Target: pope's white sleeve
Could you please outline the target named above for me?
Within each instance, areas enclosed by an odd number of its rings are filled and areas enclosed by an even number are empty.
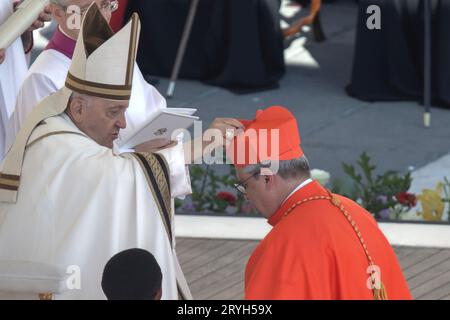
[[[58,90],[53,81],[44,75],[37,73],[31,73],[24,81],[18,94],[14,111],[11,117],[10,124],[11,128],[8,132],[6,139],[6,146],[9,148],[15,139],[15,137],[20,130],[22,124],[27,116],[40,101]]]
[[[162,150],[157,153],[163,156],[166,160],[168,164],[170,173],[170,177],[171,193],[173,198],[177,197],[182,199],[184,196],[192,193],[191,184],[188,166],[186,165],[184,153],[183,142],[183,135],[181,134],[177,136],[178,144],[174,147]]]

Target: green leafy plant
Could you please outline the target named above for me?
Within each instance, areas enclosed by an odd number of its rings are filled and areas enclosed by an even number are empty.
[[[405,174],[401,174],[395,171],[388,171],[380,175],[375,175],[376,166],[372,164],[369,156],[364,152],[357,161],[359,171],[352,164],[343,163],[343,169],[346,174],[353,182],[352,190],[345,195],[358,202],[378,219],[385,219],[392,218],[399,219],[401,215],[416,205],[416,199],[414,195],[407,192],[411,185],[411,176],[409,172]],[[340,184],[334,184],[334,192],[340,191]]]
[[[233,213],[256,214],[256,212],[240,193],[234,191],[234,185],[238,180],[234,168],[230,165],[228,165],[225,173],[220,175],[210,166],[203,165],[190,165],[190,173],[192,189],[192,194],[189,201],[177,201],[176,208],[180,211],[202,212],[223,213],[231,210]]]

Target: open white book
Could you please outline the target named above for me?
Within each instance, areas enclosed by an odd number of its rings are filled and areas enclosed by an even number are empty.
[[[117,146],[121,149],[131,149],[140,144],[155,139],[171,139],[174,131],[178,129],[187,129],[193,125],[194,121],[200,119],[196,116],[192,116],[198,109],[182,108],[165,108],[159,110],[150,118],[140,126],[136,128],[136,130],[126,136],[120,136],[116,141]]]

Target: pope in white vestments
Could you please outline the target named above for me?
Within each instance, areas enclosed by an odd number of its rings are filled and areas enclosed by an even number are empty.
[[[173,170],[184,157],[181,145],[167,149],[158,154],[148,152],[116,154],[111,150],[113,140],[126,124],[125,113],[130,97],[139,30],[139,19],[135,14],[129,23],[114,35],[96,5],[91,5],[85,15],[64,87],[42,101],[27,117],[0,169],[0,261],[27,261],[56,265],[65,268],[78,267],[81,275],[80,286],[57,292],[26,292],[23,287],[19,292],[10,292],[13,297],[36,298],[38,293],[55,293],[55,299],[105,299],[100,284],[104,265],[116,252],[135,247],[143,248],[153,253],[163,272],[162,299],[190,298],[190,292],[174,252],[174,236],[172,226],[171,196],[177,196],[173,190],[185,190],[180,184],[190,185],[186,172],[178,176],[173,176]],[[102,128],[114,122],[114,132],[105,136]],[[96,115],[96,119],[89,119],[86,115]],[[186,169],[183,163],[180,170]]]
[[[14,112],[11,116],[11,123],[12,129],[7,133],[6,144],[7,149],[11,146],[26,117],[41,100],[60,89],[64,86],[67,73],[70,67],[74,48],[79,29],[68,27],[74,14],[66,13],[70,5],[79,5],[82,12],[93,2],[97,3],[102,14],[108,22],[111,18],[111,11],[118,6],[111,6],[117,1],[91,0],[51,0],[54,19],[58,21],[58,26],[47,48],[37,58],[31,67],[23,82],[22,86],[17,96],[17,100]],[[122,138],[126,139],[126,136],[161,108],[166,108],[166,101],[156,89],[146,82],[136,63],[133,75],[133,86],[129,109],[126,114],[127,120],[127,127],[121,133]]]

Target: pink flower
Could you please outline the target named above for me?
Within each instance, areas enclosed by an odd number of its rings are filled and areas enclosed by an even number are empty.
[[[378,201],[382,203],[380,204],[386,204],[387,202],[387,197],[384,195],[379,195],[377,198]]]
[[[389,219],[390,215],[390,213],[389,209],[384,209],[379,212],[379,217],[382,219]]]

